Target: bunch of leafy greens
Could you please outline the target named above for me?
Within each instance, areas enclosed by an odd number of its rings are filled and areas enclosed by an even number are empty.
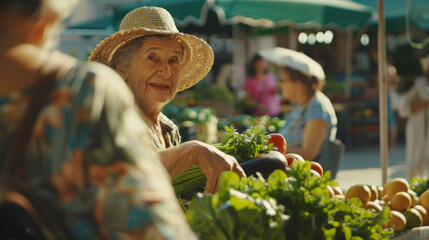
[[[417,195],[418,196],[419,196],[428,189],[429,189],[429,177],[418,178],[414,177],[410,182],[410,189],[414,191]]]
[[[235,190],[232,188],[241,182],[237,174],[233,172],[224,172],[221,174],[219,191],[214,195],[204,195],[200,193],[191,201],[190,206],[186,212],[187,221],[195,232],[201,235],[203,240],[222,240],[233,239],[238,240],[259,239],[270,240],[285,239],[283,227],[289,217],[281,213],[285,210],[276,204],[275,200],[271,198],[264,199],[258,197],[254,197],[241,191]],[[253,186],[249,182],[250,186],[258,188],[258,186]],[[264,186],[259,183],[259,188]]]
[[[363,208],[360,200],[356,198],[347,200],[335,200],[330,198],[327,185],[338,185],[335,181],[330,180],[329,172],[325,173],[321,178],[312,174],[310,170],[310,163],[294,162],[288,172],[288,178],[283,171],[275,170],[266,180],[259,176],[258,178],[252,177],[238,179],[235,173],[222,174],[220,192],[212,197],[207,195],[198,197],[193,199],[187,212],[187,219],[194,231],[200,232],[204,239],[208,236],[228,236],[224,238],[220,237],[215,239],[234,239],[228,237],[238,235],[226,235],[225,232],[237,234],[241,231],[240,227],[244,227],[246,231],[250,231],[254,234],[252,239],[270,239],[261,235],[264,231],[257,231],[265,225],[249,222],[256,217],[244,215],[249,211],[243,203],[235,205],[233,209],[226,212],[221,212],[225,207],[224,203],[231,201],[236,202],[236,192],[240,192],[249,198],[260,201],[276,202],[278,206],[276,210],[281,209],[283,214],[291,217],[282,228],[284,236],[278,235],[278,239],[327,239],[338,240],[377,239],[389,239],[392,235],[392,230],[382,229],[390,217],[390,210],[386,206],[378,213]],[[242,221],[251,226],[242,226]],[[275,221],[280,227],[282,223]],[[240,219],[241,215],[247,219]]]
[[[261,154],[271,151],[275,150],[272,144],[268,144],[268,139],[271,138],[265,134],[267,133],[257,126],[254,126],[240,133],[231,125],[231,127],[225,126],[226,136],[224,140],[219,144],[214,145],[220,150],[235,157],[238,162],[243,162],[251,159]]]

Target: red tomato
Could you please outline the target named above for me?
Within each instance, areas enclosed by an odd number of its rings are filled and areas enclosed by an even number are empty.
[[[275,133],[271,133],[267,135],[271,137],[268,140],[268,144],[273,143],[274,147],[276,147],[278,152],[285,154],[287,148],[287,144],[285,139],[281,134]]]
[[[288,160],[289,166],[294,162],[305,162],[305,160],[298,154],[292,153],[289,153],[285,154],[285,155],[287,162]]]
[[[318,162],[310,161],[311,167],[311,169],[316,171],[317,172],[322,176],[323,176],[324,170],[323,172],[323,168]]]

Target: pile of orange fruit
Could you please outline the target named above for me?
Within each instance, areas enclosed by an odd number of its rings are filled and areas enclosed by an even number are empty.
[[[391,218],[384,227],[387,228],[393,228],[395,232],[398,232],[416,227],[425,226],[429,225],[429,189],[427,190],[419,196],[410,189],[408,181],[403,178],[394,178],[388,182],[383,186],[361,184],[357,184],[349,187],[343,195],[342,192],[333,191],[332,198],[341,199],[359,198],[361,201],[364,208],[373,211],[378,212],[382,210],[383,206],[388,206],[391,210]],[[330,186],[334,191],[334,187]]]

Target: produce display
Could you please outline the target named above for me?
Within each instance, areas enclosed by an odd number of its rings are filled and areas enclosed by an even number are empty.
[[[264,156],[273,156],[286,167],[281,170],[273,168],[266,171],[267,165],[260,165],[253,169],[254,172],[240,179],[236,173],[228,171],[221,173],[218,192],[213,195],[201,193],[205,182],[204,175],[195,168],[191,169],[189,175],[180,176],[182,181],[173,180],[177,194],[185,190],[181,187],[188,185],[194,192],[187,196],[189,201],[184,208],[188,222],[193,230],[204,239],[339,239],[392,239],[420,226],[429,225],[429,178],[415,179],[409,182],[402,178],[394,178],[383,186],[356,184],[345,190],[341,189],[336,181],[331,179],[329,171],[324,172],[320,164],[304,160],[300,155],[291,153],[285,154],[287,145],[285,140],[254,127],[239,134],[232,126],[226,128],[227,138],[216,146],[221,150],[236,157],[242,166]],[[195,191],[196,185],[189,184],[199,182],[200,191]]]
[[[193,198],[186,212],[188,222],[193,230],[201,235],[203,239],[389,239],[393,231],[382,227],[389,221],[390,211],[387,206],[383,207],[379,213],[362,207],[362,203],[358,198],[344,199],[334,197],[327,186],[337,186],[335,182],[331,180],[328,172],[321,176],[311,173],[311,163],[297,161],[292,164],[287,172],[276,170],[266,179],[261,176],[255,177],[253,176],[239,179],[235,173],[229,172],[222,173],[219,191],[214,195],[205,195],[199,194]]]

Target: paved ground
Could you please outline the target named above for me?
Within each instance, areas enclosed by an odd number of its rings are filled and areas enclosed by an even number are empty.
[[[356,184],[369,184],[382,185],[382,174],[379,146],[373,146],[358,149],[346,149],[344,156],[340,165],[340,168],[337,174],[336,179],[343,190],[347,189],[350,186]],[[404,177],[405,151],[405,144],[398,144],[395,150],[388,153],[388,180],[397,177]]]

